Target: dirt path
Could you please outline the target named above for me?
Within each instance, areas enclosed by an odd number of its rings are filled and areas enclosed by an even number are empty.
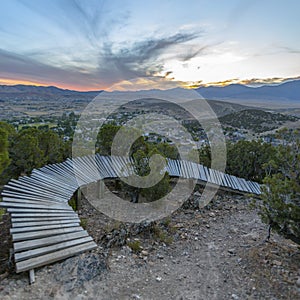
[[[15,275],[5,279],[0,284],[0,299],[7,299],[295,299],[300,298],[300,289],[296,282],[300,277],[300,256],[296,245],[276,235],[273,236],[271,243],[261,243],[266,235],[266,226],[262,224],[256,212],[249,210],[242,196],[223,196],[218,196],[211,207],[202,211],[196,211],[187,209],[181,210],[172,217],[167,226],[172,229],[174,242],[167,246],[161,239],[154,240],[141,235],[135,237],[142,249],[136,252],[127,246],[117,247],[109,251],[100,248],[92,253],[69,259],[63,262],[42,268],[36,271],[36,284],[28,286],[27,274]]]

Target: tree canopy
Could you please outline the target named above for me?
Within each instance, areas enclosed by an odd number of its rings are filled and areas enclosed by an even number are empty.
[[[276,164],[274,160],[265,165],[267,171],[267,175],[262,182],[266,185],[262,189],[262,203],[258,204],[263,221],[269,224],[270,228],[273,229],[284,236],[300,244],[300,150],[300,144],[299,133],[295,131],[283,130],[278,133],[278,137],[284,142],[276,148],[276,153],[275,157],[278,163]]]
[[[46,164],[56,163],[64,161],[71,154],[70,141],[65,141],[55,132],[49,129],[45,128],[38,129],[33,127],[24,128],[17,132],[15,130],[11,125],[5,122],[0,122],[0,171],[1,176],[0,181],[2,184],[6,182],[11,178],[15,178],[23,174],[30,174],[34,168],[38,168]]]

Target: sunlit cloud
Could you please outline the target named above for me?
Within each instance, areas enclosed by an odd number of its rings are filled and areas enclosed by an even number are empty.
[[[0,36],[1,40],[0,59],[0,84],[10,84],[55,85],[62,88],[82,90],[121,89],[143,89],[158,88],[165,89],[175,87],[193,88],[205,85],[215,85],[222,86],[234,83],[239,83],[248,85],[275,84],[291,78],[298,78],[300,67],[300,45],[298,41],[298,14],[292,18],[284,14],[286,8],[289,14],[298,11],[296,2],[288,7],[280,3],[280,12],[286,23],[292,24],[292,28],[284,27],[282,18],[270,27],[266,20],[274,17],[266,4],[257,1],[245,2],[228,1],[217,5],[196,1],[187,4],[154,0],[146,3],[127,1],[91,1],[59,0],[34,2],[25,0],[13,1],[5,1],[0,12]],[[261,12],[264,7],[268,12],[258,16],[255,12]]]

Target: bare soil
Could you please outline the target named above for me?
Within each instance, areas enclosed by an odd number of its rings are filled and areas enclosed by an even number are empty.
[[[200,210],[183,207],[170,217],[156,224],[135,226],[114,221],[98,212],[84,200],[79,215],[84,219],[83,224],[99,245],[99,249],[36,270],[36,281],[32,286],[28,285],[28,274],[7,273],[6,278],[2,278],[0,284],[0,299],[223,299],[300,299],[300,288],[297,284],[300,279],[300,259],[299,246],[273,233],[270,242],[264,242],[267,232],[266,224],[262,224],[256,211],[249,209],[248,200],[243,196],[219,193],[207,208]],[[5,247],[1,235],[1,249]]]

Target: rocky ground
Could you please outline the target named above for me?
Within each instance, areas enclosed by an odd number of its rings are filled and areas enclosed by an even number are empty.
[[[300,253],[297,245],[275,234],[272,235],[270,242],[264,242],[267,232],[266,225],[262,224],[256,212],[249,209],[248,200],[243,196],[219,193],[208,207],[201,210],[193,209],[189,204],[158,224],[126,225],[111,220],[94,210],[88,202],[84,202],[80,214],[87,229],[99,245],[97,250],[36,270],[36,282],[29,286],[27,273],[16,275],[12,271],[2,274],[0,285],[0,299],[223,299],[300,299]]]

